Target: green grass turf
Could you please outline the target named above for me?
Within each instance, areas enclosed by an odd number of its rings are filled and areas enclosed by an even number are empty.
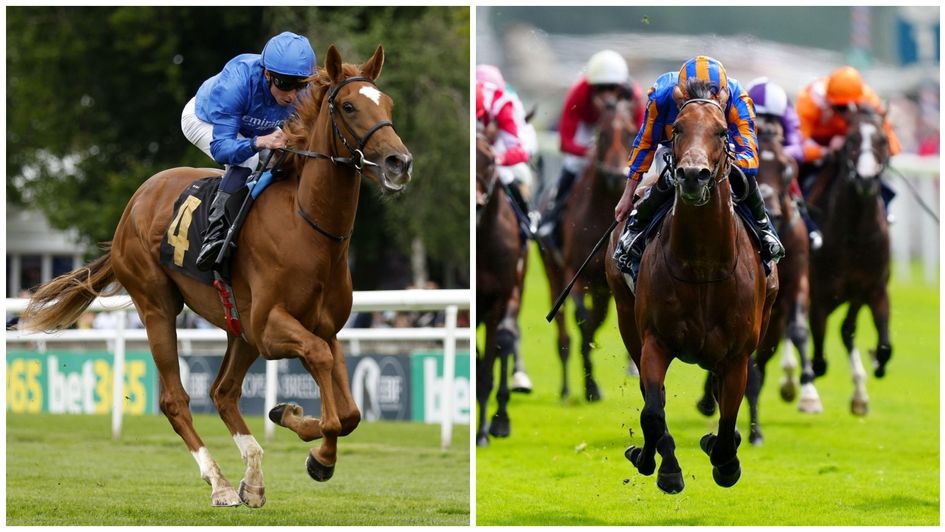
[[[560,365],[556,351],[556,330],[543,319],[551,305],[543,269],[533,250],[520,322],[525,363],[536,388],[531,395],[513,394],[510,404],[511,438],[491,440],[489,448],[476,449],[476,524],[484,525],[938,525],[940,521],[940,458],[939,287],[891,283],[893,357],[882,380],[869,376],[870,413],[862,419],[849,414],[849,403],[853,389],[846,355],[838,336],[845,307],[830,316],[827,347],[828,375],[816,381],[826,411],[819,415],[797,413],[796,404],[783,403],[778,395],[779,355],[769,363],[768,381],[762,392],[760,422],[766,439],[762,447],[748,445],[748,406],[741,408],[738,426],[745,439],[739,450],[743,476],[733,488],[721,488],[714,483],[708,458],[699,448],[700,436],[716,430],[717,415],[706,419],[695,410],[705,372],[675,360],[666,380],[668,427],[674,436],[686,486],[679,495],[665,495],[655,485],[656,476],[644,477],[622,456],[627,445],[643,445],[639,419],[642,403],[638,379],[626,377],[626,355],[619,337],[613,309],[596,337],[595,374],[605,396],[601,403],[584,403],[580,356],[572,354],[568,370],[573,397],[563,402],[559,399]],[[868,310],[860,313],[857,342],[866,362],[876,337]],[[577,330],[569,315],[573,346],[577,350]]]
[[[125,416],[122,439],[112,441],[108,416],[32,415],[7,413],[6,525],[296,525],[468,525],[470,520],[469,426],[456,425],[450,450],[440,451],[440,426],[398,422],[363,422],[353,434],[339,439],[339,455],[334,477],[326,483],[317,483],[308,476],[304,465],[309,446],[286,429],[278,428],[273,442],[263,441],[263,418],[246,419],[265,450],[263,463],[267,501],[263,508],[210,508],[210,486],[200,479],[197,464],[163,416]],[[237,486],[245,469],[233,440],[217,416],[195,415],[195,426],[232,485]]]

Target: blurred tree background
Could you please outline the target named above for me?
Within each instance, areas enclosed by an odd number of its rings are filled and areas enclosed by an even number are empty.
[[[358,63],[368,58],[379,44],[385,46],[385,65],[378,84],[395,102],[393,122],[415,158],[413,180],[404,195],[381,203],[377,188],[365,180],[351,251],[356,289],[399,288],[415,280],[432,280],[444,287],[469,286],[469,9],[465,7],[228,7],[7,7],[7,202],[41,210],[58,229],[76,228],[93,253],[96,243],[109,240],[129,198],[142,182],[159,171],[176,166],[218,167],[184,138],[180,128],[180,111],[205,79],[217,73],[229,59],[241,53],[259,53],[269,37],[285,30],[308,36],[322,65],[327,46],[334,44],[347,62]]]

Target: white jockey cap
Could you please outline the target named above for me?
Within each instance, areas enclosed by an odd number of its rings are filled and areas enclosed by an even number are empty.
[[[586,76],[590,85],[615,84],[624,84],[628,82],[629,78],[629,70],[626,62],[620,54],[612,50],[603,50],[594,54],[587,63]]]

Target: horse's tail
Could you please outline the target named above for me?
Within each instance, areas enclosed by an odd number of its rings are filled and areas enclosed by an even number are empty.
[[[24,326],[32,330],[49,331],[64,329],[74,324],[96,297],[114,295],[120,288],[119,284],[109,288],[115,281],[115,277],[111,262],[110,242],[104,246],[106,251],[104,255],[86,266],[60,276],[39,288],[32,296],[21,320]]]

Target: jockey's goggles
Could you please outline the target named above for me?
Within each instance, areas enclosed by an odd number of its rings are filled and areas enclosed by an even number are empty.
[[[596,84],[591,87],[596,91],[601,92],[605,92],[616,91],[620,88],[620,84]]]
[[[279,90],[287,92],[295,90],[301,90],[307,87],[308,84],[303,77],[287,76],[281,75],[270,71],[270,78],[272,82]]]

